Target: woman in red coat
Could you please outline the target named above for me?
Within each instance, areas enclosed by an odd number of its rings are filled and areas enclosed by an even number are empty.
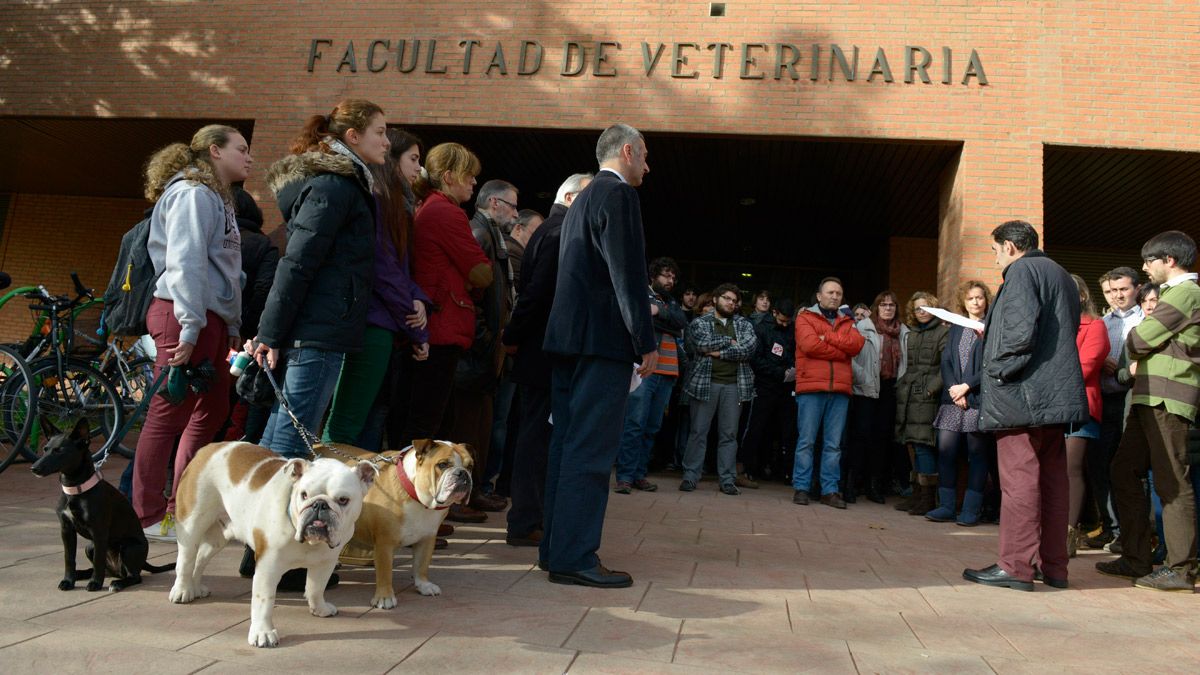
[[[1077,275],[1072,275],[1079,291],[1081,315],[1076,341],[1080,359],[1088,403],[1090,420],[1084,425],[1072,425],[1067,434],[1066,445],[1070,500],[1069,507],[1068,552],[1071,557],[1075,556],[1082,534],[1077,526],[1085,489],[1084,463],[1089,441],[1099,438],[1101,411],[1100,372],[1109,352],[1108,334],[1104,322],[1097,319],[1096,312],[1085,281]]]
[[[459,358],[472,344],[475,328],[475,308],[470,291],[486,287],[492,283],[492,266],[472,234],[467,216],[459,204],[470,200],[482,164],[472,152],[456,142],[435,146],[427,155],[425,167],[413,188],[418,199],[423,200],[414,216],[412,248],[413,281],[430,296],[433,306],[428,315],[429,358],[416,364],[413,372],[411,396],[402,441],[405,446],[418,438],[434,438],[441,426],[450,395]]]

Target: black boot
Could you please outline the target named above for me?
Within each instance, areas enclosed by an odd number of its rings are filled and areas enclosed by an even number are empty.
[[[885,499],[884,495],[885,493],[883,479],[877,476],[873,476],[868,482],[866,496],[869,501],[879,504],[885,504]]]

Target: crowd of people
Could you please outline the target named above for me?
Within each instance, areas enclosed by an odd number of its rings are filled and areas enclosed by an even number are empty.
[[[656,463],[682,472],[679,491],[697,491],[707,470],[731,498],[770,479],[791,484],[794,504],[845,508],[862,496],[938,523],[1001,524],[999,563],[963,574],[971,581],[1031,591],[1034,578],[1065,586],[1067,560],[1082,545],[1122,553],[1099,569],[1159,590],[1190,590],[1196,570],[1196,504],[1186,440],[1200,396],[1200,303],[1193,240],[1174,230],[1155,236],[1141,250],[1148,285],[1132,267],[1117,267],[1099,279],[1109,311],[1099,316],[1084,279],[1069,275],[1039,249],[1036,230],[1020,220],[1003,224],[991,234],[1005,281],[996,293],[982,280],[962,282],[948,304],[924,290],[902,299],[887,289],[851,307],[838,277],[823,278],[803,305],[762,290],[743,312],[743,291],[731,283],[676,293],[681,268],[668,256],[646,261],[637,187],[649,171],[645,138],[629,125],[612,125],[596,143],[597,172],[566,176],[547,215],[520,208],[519,190],[504,179],[476,185],[482,161],[462,145],[447,142],[428,149],[367,100],[347,100],[309,121],[266,178],[286,227],[267,241],[257,204],[236,186],[251,173],[249,145],[234,128],[212,125],[150,159],[146,195],[155,203],[149,248],[159,276],[147,321],[161,368],[206,359],[219,364],[229,349],[247,349],[261,367],[243,374],[230,416],[229,377],[222,368],[211,390],[175,406],[156,399],[139,440],[133,474],[133,503],[149,537],[170,540],[173,506],[164,489],[171,460],[177,478],[198,448],[215,437],[248,439],[289,457],[310,456],[305,430],[321,431],[320,441],[376,450],[407,447],[419,438],[448,438],[472,448],[475,490],[468,503],[451,507],[448,521],[479,522],[507,509],[507,543],[537,548],[551,581],[603,587],[628,586],[630,575],[604,568],[597,555],[608,495],[659,489],[647,476]],[[256,382],[265,368],[274,370],[290,413]],[[1162,512],[1157,544],[1152,546],[1151,497]]]

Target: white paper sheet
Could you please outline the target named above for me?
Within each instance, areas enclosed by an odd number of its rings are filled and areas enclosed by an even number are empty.
[[[958,325],[980,331],[984,330],[984,323],[953,313],[941,308],[931,307],[925,307],[924,310],[939,319]]]

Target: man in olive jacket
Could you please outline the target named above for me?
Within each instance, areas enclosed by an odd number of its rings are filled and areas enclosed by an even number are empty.
[[[1039,558],[1045,583],[1060,588],[1067,586],[1068,485],[1064,437],[1067,425],[1086,422],[1089,416],[1081,368],[1075,340],[1080,320],[1080,305],[1077,287],[1067,272],[1038,249],[1038,234],[1028,222],[1008,221],[992,231],[994,253],[1004,279],[985,320],[979,428],[996,432],[1002,495],[999,563],[980,570],[964,570],[966,581],[1032,592],[1035,572],[1032,561]]]

